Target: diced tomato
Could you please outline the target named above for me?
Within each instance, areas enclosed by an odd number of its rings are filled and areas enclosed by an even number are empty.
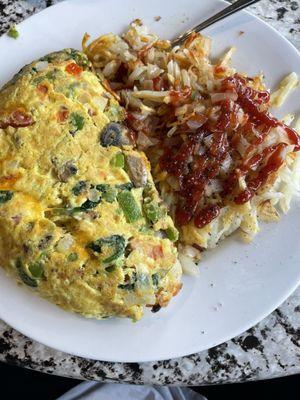
[[[149,251],[149,256],[155,260],[159,258],[162,258],[163,256],[163,250],[161,245],[157,245],[153,247],[152,248],[150,252]]]
[[[76,76],[80,74],[84,70],[74,62],[73,62],[69,64],[68,64],[65,69],[67,73],[72,74],[70,75]]]
[[[67,108],[63,106],[62,106],[58,113],[57,114],[57,118],[58,122],[64,122],[68,119],[69,115],[69,112]]]
[[[40,84],[40,85],[37,86],[37,90],[40,94],[45,95],[46,95],[48,91],[48,87],[45,85]]]

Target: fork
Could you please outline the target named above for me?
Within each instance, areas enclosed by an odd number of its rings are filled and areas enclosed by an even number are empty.
[[[261,0],[237,0],[232,4],[228,6],[221,11],[204,21],[196,26],[181,34],[178,38],[174,39],[171,43],[172,47],[180,45],[194,32],[199,32],[218,21],[219,21],[245,8]]]

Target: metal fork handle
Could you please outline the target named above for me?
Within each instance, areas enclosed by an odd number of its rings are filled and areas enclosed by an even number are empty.
[[[174,39],[171,43],[173,47],[177,45],[181,45],[188,37],[191,33],[195,32],[199,32],[204,29],[216,22],[221,20],[247,7],[261,0],[238,0],[231,5],[230,5],[221,11],[186,32],[182,34],[176,39]]]

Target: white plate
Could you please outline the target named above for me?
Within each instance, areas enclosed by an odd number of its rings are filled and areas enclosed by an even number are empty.
[[[169,307],[156,314],[149,313],[138,323],[117,319],[99,321],[86,319],[64,311],[32,294],[28,289],[19,287],[0,270],[0,317],[10,325],[31,338],[57,349],[84,357],[109,361],[138,362],[171,358],[185,355],[211,347],[238,335],[258,322],[283,302],[297,286],[300,280],[300,248],[299,243],[300,207],[295,203],[289,214],[283,217],[280,223],[264,226],[254,242],[250,245],[243,244],[234,237],[222,243],[218,249],[207,254],[201,265],[200,279],[185,277],[183,290],[171,303]],[[4,83],[25,64],[49,52],[67,47],[80,48],[82,34],[87,31],[93,36],[108,32],[121,32],[132,19],[139,17],[155,32],[167,38],[171,38],[223,7],[225,3],[215,0],[153,0],[149,1],[133,0],[73,0],[63,2],[28,19],[19,26],[20,38],[15,41],[5,36],[0,39],[0,84]],[[272,87],[286,74],[292,71],[300,72],[300,58],[297,50],[275,31],[261,21],[246,13],[240,13],[210,28],[205,32],[213,37],[215,54],[234,44],[239,49],[234,57],[234,66],[252,75],[264,70],[268,84]],[[278,115],[282,116],[288,111],[299,111],[299,88]],[[162,16],[160,22],[154,22],[154,16]]]

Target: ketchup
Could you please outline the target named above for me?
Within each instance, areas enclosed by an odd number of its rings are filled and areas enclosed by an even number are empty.
[[[221,209],[219,205],[212,205],[214,206],[210,206],[203,209],[195,216],[194,223],[197,228],[202,228],[208,224],[219,215]]]
[[[191,95],[191,88],[189,87],[185,87],[184,89],[179,91],[175,90],[171,90],[170,93],[170,100],[171,104],[176,106],[179,103],[184,100],[187,100]]]
[[[208,118],[200,128],[191,132],[185,122],[178,127],[176,139],[172,137],[172,141],[162,138],[163,154],[159,160],[160,168],[176,179],[180,188],[174,193],[178,197],[175,215],[178,226],[186,225],[191,221],[199,228],[203,228],[219,215],[221,208],[231,200],[238,204],[243,204],[250,200],[267,181],[270,175],[278,170],[284,162],[283,156],[287,143],[278,143],[272,146],[268,146],[258,153],[256,148],[265,141],[272,128],[280,127],[285,131],[287,142],[295,146],[294,151],[300,150],[300,138],[297,133],[267,112],[270,96],[269,92],[256,90],[249,86],[251,79],[236,75],[223,79],[221,86],[221,92],[231,92],[237,95],[236,101],[225,99],[219,102],[220,111],[217,120]],[[175,106],[189,99],[190,93],[187,89],[181,92],[172,90],[170,95],[171,99],[171,105]],[[205,192],[212,180],[217,178],[223,189],[213,201]],[[227,156],[234,160],[234,165],[229,174],[220,174],[221,168]],[[238,183],[240,177],[244,178],[247,187],[239,192]],[[242,144],[245,148],[241,156],[238,150]],[[242,112],[243,123],[239,123],[240,113]],[[158,79],[153,85],[159,85]]]
[[[283,163],[284,159],[281,156],[282,152],[286,146],[285,142],[278,144],[273,152],[268,159],[266,164],[259,172],[256,178],[250,180],[247,184],[247,188],[237,196],[235,198],[235,202],[238,204],[243,204],[251,199],[255,193],[267,180],[270,174],[277,171]]]

